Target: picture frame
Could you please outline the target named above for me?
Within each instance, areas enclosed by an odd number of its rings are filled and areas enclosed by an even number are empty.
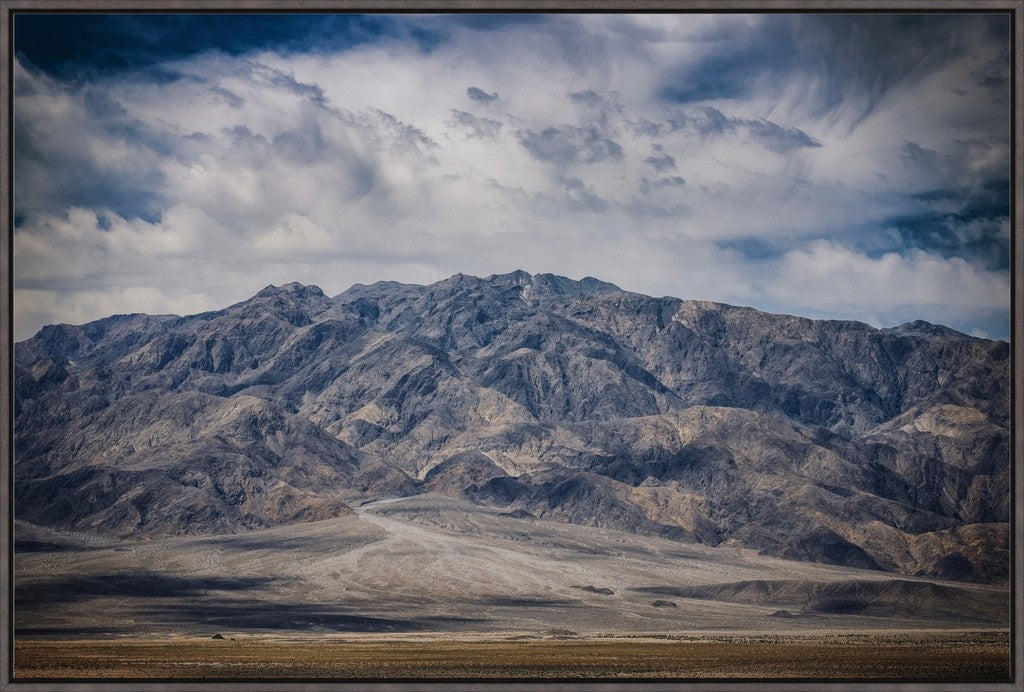
[[[1024,690],[1024,647],[1020,646],[1024,617],[1024,551],[1020,550],[1021,528],[1024,524],[1024,437],[1024,378],[1020,377],[1024,353],[1024,322],[1019,317],[1020,306],[1024,305],[1024,284],[1019,277],[1024,264],[1021,231],[1024,227],[1024,193],[1020,184],[1024,153],[1020,116],[1024,111],[1024,70],[1020,70],[1021,44],[1024,33],[1024,2],[1017,0],[841,0],[837,2],[781,0],[353,0],[78,0],[0,0],[0,55],[3,59],[0,89],[6,106],[0,112],[0,161],[0,183],[5,203],[0,206],[0,244],[4,249],[0,280],[0,388],[5,394],[0,400],[0,507],[0,606],[0,689],[21,690],[54,689],[84,690],[116,688],[150,690],[235,689],[373,689],[388,690],[459,689],[519,690],[545,688],[564,690],[617,689],[627,690],[692,689],[767,690],[814,689],[845,690],[964,690],[963,682],[805,679],[780,681],[740,678],[660,681],[644,678],[575,681],[571,679],[460,680],[423,678],[405,681],[386,677],[363,681],[316,681],[309,679],[218,680],[94,682],[82,679],[26,680],[17,678],[14,667],[15,628],[13,619],[15,576],[14,527],[14,455],[13,366],[15,302],[13,124],[15,91],[13,84],[13,25],[19,13],[121,13],[144,12],[199,13],[462,13],[607,13],[905,13],[1008,12],[1013,27],[1010,125],[1012,129],[1011,176],[1011,391],[1012,395],[1011,450],[1012,515],[1011,520],[1011,681],[976,683],[977,689]]]

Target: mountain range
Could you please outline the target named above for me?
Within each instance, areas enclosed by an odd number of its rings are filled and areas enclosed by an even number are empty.
[[[517,272],[480,278],[460,274],[428,286],[379,281],[329,297],[314,285],[273,286],[222,310],[187,316],[117,315],[79,326],[51,325],[15,346],[15,516],[21,525],[131,539],[178,535],[231,534],[348,515],[358,501],[431,493],[531,517],[723,547],[750,548],[774,557],[965,581],[1004,583],[1009,579],[1010,455],[1010,346],[919,321],[881,330],[859,322],[808,319],[716,303],[639,295],[599,280]]]

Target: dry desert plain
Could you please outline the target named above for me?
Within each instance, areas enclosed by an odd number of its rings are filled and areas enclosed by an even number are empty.
[[[1008,589],[776,559],[735,548],[711,547],[518,516],[435,495],[357,503],[352,516],[233,535],[124,542],[53,532],[21,523],[16,526],[14,679],[51,678],[335,678],[805,678],[937,680],[1008,680],[1010,662]]]

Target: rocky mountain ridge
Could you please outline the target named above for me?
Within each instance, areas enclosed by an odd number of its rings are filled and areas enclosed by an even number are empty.
[[[226,309],[189,316],[118,315],[81,326],[51,325],[15,347],[16,518],[43,526],[126,536],[233,532],[344,514],[354,498],[440,492],[522,514],[719,545],[751,547],[779,557],[976,581],[1004,581],[1009,575],[1009,347],[920,321],[882,330],[857,322],[812,320],[714,303],[642,296],[598,280],[516,272],[482,278],[460,275],[426,286],[387,282],[355,286],[332,298],[313,285],[272,286]]]

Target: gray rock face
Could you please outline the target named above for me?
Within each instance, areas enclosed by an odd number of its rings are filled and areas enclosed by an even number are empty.
[[[116,316],[81,326],[51,325],[15,348],[16,516],[36,524],[118,535],[228,532],[343,514],[354,497],[440,492],[532,516],[755,549],[780,557],[977,581],[1002,581],[1008,577],[1009,463],[1009,347],[922,322],[881,330],[855,322],[817,321],[719,304],[637,295],[592,278],[578,280],[519,272],[482,278],[461,275],[427,286],[383,282],[327,297],[315,286],[272,286],[225,310],[190,316]]]

